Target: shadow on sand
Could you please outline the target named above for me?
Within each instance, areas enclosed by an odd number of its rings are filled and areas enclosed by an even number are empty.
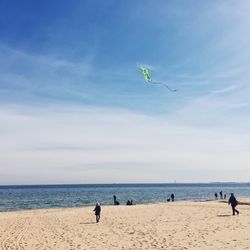
[[[223,214],[221,215],[217,215],[217,217],[228,217],[232,215],[227,214]]]
[[[84,225],[91,224],[98,224],[95,222],[82,222],[79,224],[86,224]]]

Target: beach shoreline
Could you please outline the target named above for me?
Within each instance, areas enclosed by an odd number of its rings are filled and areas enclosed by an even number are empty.
[[[1,225],[0,234],[0,244],[3,249],[25,249],[29,250],[42,249],[233,249],[249,249],[250,241],[249,230],[250,232],[250,206],[243,205],[239,205],[240,216],[231,216],[231,207],[220,200],[215,201],[184,201],[144,204],[140,204],[133,206],[122,205],[118,206],[102,206],[101,219],[98,225],[95,221],[95,216],[93,210],[94,206],[67,208],[57,208],[28,210],[4,212],[0,212],[0,221]],[[250,198],[239,198],[239,202],[250,203]]]
[[[42,208],[44,207],[38,208],[28,208],[12,210],[0,211],[0,215],[2,213],[14,213],[19,212],[46,211],[65,209],[73,209],[88,208],[90,209],[96,205],[94,204],[90,204],[92,205],[87,204],[87,205],[74,206],[64,207],[56,207]],[[213,199],[206,199],[202,200],[196,199],[188,199],[186,200],[177,200],[173,201],[176,203],[183,202],[209,202],[216,201]],[[148,205],[167,204],[173,202],[171,201],[160,201],[155,202],[149,202],[134,204],[132,205]],[[115,205],[113,204],[101,204],[103,208],[104,207],[112,207]],[[227,204],[228,199],[224,200],[216,200],[219,202],[226,202]],[[120,204],[119,207],[128,206],[125,204]],[[249,198],[247,197],[240,197],[244,199]],[[250,201],[250,196],[249,199]]]
[[[90,208],[90,209],[95,206],[94,202],[93,204],[79,205],[75,206],[63,207],[59,207],[61,206],[56,207],[42,208],[44,207],[38,208],[28,208],[12,210],[0,211],[0,215],[2,213],[10,213],[21,212],[34,211],[55,210],[66,209]],[[226,199],[216,199],[218,200],[212,199],[184,199],[178,200],[178,199],[174,201],[175,203],[184,202],[209,202],[218,201],[216,202],[228,203],[228,198]],[[150,205],[165,204],[172,203],[172,201],[158,201],[154,202],[146,202],[136,203],[133,205]],[[237,197],[237,198],[239,201],[239,205],[250,205],[250,196],[243,196],[241,197]],[[103,208],[104,207],[112,207],[114,206],[113,202],[112,204],[101,204]],[[128,206],[125,204],[121,204],[118,206]]]

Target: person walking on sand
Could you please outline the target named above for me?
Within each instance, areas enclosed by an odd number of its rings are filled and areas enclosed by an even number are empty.
[[[239,211],[234,208],[238,205],[238,202],[235,197],[233,193],[231,193],[231,195],[228,201],[229,206],[231,204],[233,215],[235,215],[235,211],[236,212],[238,216],[239,212]]]
[[[93,211],[95,211],[96,219],[96,223],[98,223],[100,219],[101,208],[100,203],[97,202],[95,207]]]

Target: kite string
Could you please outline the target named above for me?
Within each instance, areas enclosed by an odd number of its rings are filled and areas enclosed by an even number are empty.
[[[149,83],[162,85],[163,86],[167,88],[169,90],[173,92],[177,92],[177,89],[173,89],[171,88],[165,83],[157,81],[148,81]]]
[[[139,68],[143,75],[144,75],[146,82],[153,84],[159,84],[163,86],[169,90],[169,91],[176,92],[177,90],[178,89],[173,89],[171,88],[166,84],[162,82],[154,81],[152,79],[147,68],[145,67],[141,67]]]

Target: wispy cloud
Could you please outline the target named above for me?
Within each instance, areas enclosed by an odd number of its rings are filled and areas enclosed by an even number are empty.
[[[229,92],[234,90],[237,89],[237,86],[233,85],[231,86],[229,86],[225,88],[216,90],[213,90],[211,93],[217,94]]]
[[[0,47],[0,55],[1,53],[0,64],[1,68],[0,73],[1,77],[0,88],[3,90],[10,90],[12,94],[17,92],[23,95],[23,98],[32,96],[37,97],[46,97],[51,96],[57,98],[68,96],[69,98],[82,88],[83,85],[86,85],[86,78],[91,70],[91,62],[90,58],[86,58],[82,63],[77,63],[62,59],[56,58],[51,55],[39,55],[26,52],[20,50],[12,49],[6,46],[2,45]],[[5,99],[4,95],[1,100]]]

